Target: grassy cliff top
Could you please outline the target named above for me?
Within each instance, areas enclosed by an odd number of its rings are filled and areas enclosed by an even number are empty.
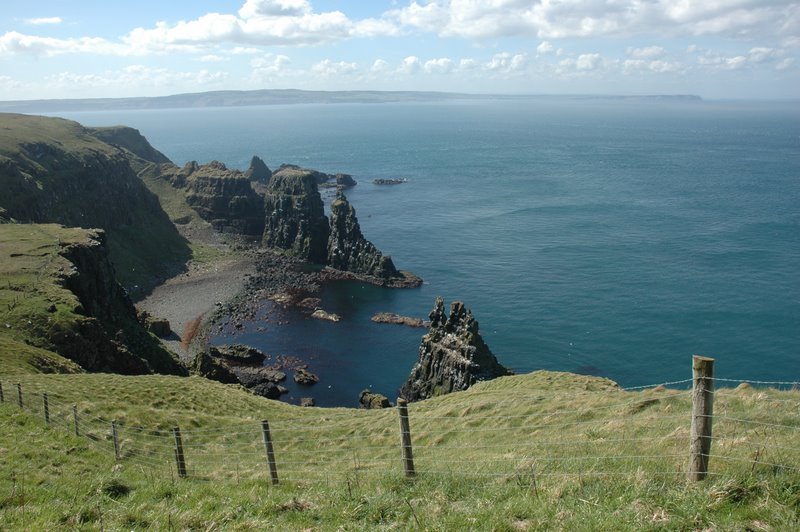
[[[59,118],[18,114],[0,113],[0,155],[11,158],[23,155],[32,163],[36,164],[35,158],[31,158],[25,151],[24,147],[33,144],[53,145],[64,151],[81,152],[96,151],[109,154],[116,152],[116,149],[93,136],[89,130],[78,123],[70,120]]]
[[[598,530],[786,530],[796,528],[800,514],[800,451],[797,446],[799,392],[745,387],[717,390],[710,478],[700,483],[686,481],[691,401],[688,389],[621,390],[611,381],[563,373],[539,372],[497,379],[460,392],[408,406],[417,477],[410,481],[403,476],[397,411],[303,408],[255,397],[237,386],[227,386],[201,379],[160,376],[126,377],[100,374],[0,376],[8,401],[0,407],[0,463],[7,474],[0,477],[4,520],[10,528],[97,527],[134,529],[433,530],[533,530],[537,529]],[[269,419],[280,484],[272,487],[267,471],[260,422]],[[180,426],[189,477],[180,480],[175,473],[173,426]],[[44,391],[50,396],[51,429],[43,428],[41,397]],[[14,403],[14,383],[21,384],[29,410],[22,414]],[[121,457],[115,465],[110,420],[117,420]],[[83,438],[72,437],[72,404],[78,407]]]
[[[63,227],[53,224],[1,224],[0,229],[0,343],[0,371],[7,373],[14,371],[74,372],[81,371],[77,365],[47,349],[36,347],[42,340],[35,331],[49,321],[68,323],[76,320],[79,303],[75,295],[57,283],[61,273],[73,266],[60,253],[64,246],[77,243],[88,244],[92,237],[92,232],[84,229]]]

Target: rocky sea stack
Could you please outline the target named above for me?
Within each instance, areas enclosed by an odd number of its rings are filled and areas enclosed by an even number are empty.
[[[354,209],[343,194],[338,194],[331,207],[330,232],[328,244],[327,264],[336,269],[387,279],[402,276],[395,267],[390,257],[383,255],[372,243],[365,239],[361,231]]]
[[[413,368],[407,382],[401,387],[400,395],[408,401],[415,401],[466,389],[477,382],[503,376],[512,375],[510,371],[499,363],[480,335],[478,323],[462,302],[452,302],[449,317],[445,314],[443,298],[437,298],[434,309],[429,315],[431,322],[429,332],[422,338],[419,354],[419,360]]]
[[[324,206],[313,174],[295,167],[283,166],[273,174],[265,195],[264,207],[266,215],[262,246],[285,250],[299,259],[318,264],[325,264],[327,260],[327,246],[329,231],[328,219],[324,212]]]

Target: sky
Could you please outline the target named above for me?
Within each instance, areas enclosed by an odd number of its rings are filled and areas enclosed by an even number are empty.
[[[320,0],[122,1],[94,0],[1,0],[0,5],[0,100],[152,96],[216,90],[284,89],[335,90],[424,90],[470,93],[525,94],[694,94],[709,99],[800,99],[800,0],[379,0],[337,1]]]

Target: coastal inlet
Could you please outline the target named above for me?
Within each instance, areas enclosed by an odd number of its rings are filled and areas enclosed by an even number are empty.
[[[379,312],[403,312],[409,309],[404,305],[414,299],[408,291],[384,288],[357,281],[336,281],[324,284],[317,295],[320,300],[318,306],[342,318],[337,322],[313,318],[307,309],[284,306],[271,300],[259,300],[247,319],[226,316],[218,320],[209,331],[209,344],[216,345],[239,343],[254,347],[268,355],[264,365],[286,363],[285,373],[289,376],[282,384],[289,390],[280,399],[298,405],[303,397],[313,397],[317,406],[358,406],[360,392],[366,389],[386,395],[393,402],[417,359],[420,340],[426,329],[370,321]],[[292,367],[303,364],[321,380],[312,385],[296,384],[292,378]],[[421,307],[413,315],[424,317],[430,309]]]

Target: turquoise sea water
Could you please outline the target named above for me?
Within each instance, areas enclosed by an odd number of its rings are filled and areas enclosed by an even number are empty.
[[[425,317],[438,294],[448,302],[460,298],[473,310],[486,341],[501,362],[519,373],[542,368],[604,375],[627,387],[689,378],[692,353],[716,357],[718,377],[791,381],[800,378],[800,104],[770,104],[536,99],[523,101],[470,101],[427,104],[357,104],[81,113],[63,115],[89,125],[126,124],[137,128],[176,164],[217,159],[232,167],[245,169],[252,155],[258,154],[273,168],[286,161],[325,171],[351,173],[360,184],[347,193],[357,212],[364,233],[401,268],[413,271],[427,281],[419,290],[386,290],[351,282],[326,287],[322,305],[345,318],[338,325],[287,314],[288,325],[252,322],[235,338],[273,353],[302,355],[323,380],[312,389],[292,391],[292,396],[313,395],[321,405],[356,404],[358,391],[371,386],[392,398],[415,361],[422,330],[370,323],[369,317],[378,310]],[[376,187],[370,181],[377,178],[407,177],[407,184]]]

